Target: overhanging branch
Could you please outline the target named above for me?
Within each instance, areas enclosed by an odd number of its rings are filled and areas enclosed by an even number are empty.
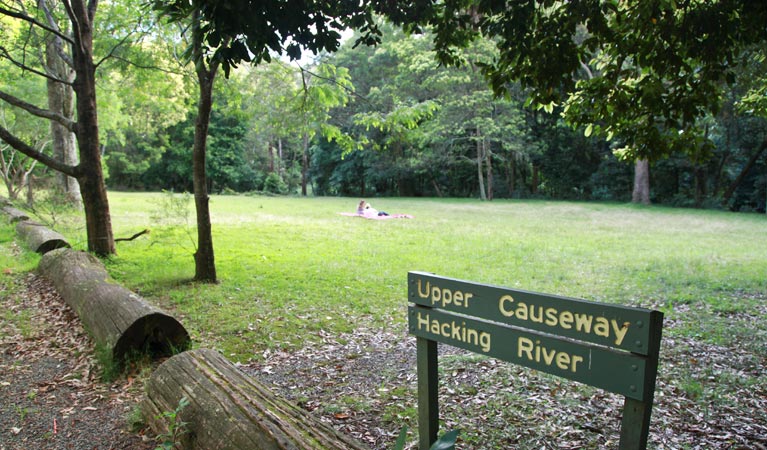
[[[0,14],[4,15],[25,21],[31,24],[47,31],[57,36],[70,44],[74,44],[74,41],[67,35],[62,33],[58,30],[47,25],[21,12],[15,11],[0,7]]]
[[[37,150],[19,139],[3,127],[0,125],[0,138],[18,151],[36,160],[50,168],[75,178],[78,176],[78,166],[73,166],[65,164]]]
[[[0,99],[1,99],[12,105],[20,108],[35,116],[51,120],[60,124],[72,133],[76,133],[76,123],[68,119],[62,115],[49,110],[36,107],[36,106],[23,101],[3,91],[0,91]]]
[[[33,68],[26,65],[25,63],[15,60],[4,47],[0,47],[0,57],[4,58],[8,60],[13,64],[23,70],[56,82],[72,86],[74,83],[55,77],[50,74]]]

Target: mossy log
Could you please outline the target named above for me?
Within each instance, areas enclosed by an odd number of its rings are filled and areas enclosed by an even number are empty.
[[[30,218],[28,214],[20,210],[9,205],[7,205],[2,207],[3,213],[7,215],[10,223],[15,223],[17,222],[29,220]]]
[[[138,295],[119,285],[110,278],[103,265],[96,257],[87,253],[68,249],[58,249],[45,254],[39,263],[38,272],[52,282],[63,299],[76,313],[97,344],[109,350],[115,362],[120,365],[131,352],[146,353],[155,357],[168,356],[178,351],[188,348],[190,341],[189,334],[176,319],[148,303]]]
[[[326,449],[362,450],[366,447],[315,418],[305,411],[277,396],[261,383],[243,373],[219,353],[209,349],[197,349],[173,356],[157,368],[145,386],[146,394],[140,406],[144,417],[155,432],[161,434],[168,432],[167,419],[161,414],[176,411],[182,398],[186,398],[190,404],[181,410],[175,419],[185,423],[185,433],[180,438],[180,448],[187,449],[253,450]]]
[[[17,233],[26,243],[29,249],[40,254],[45,254],[57,248],[67,248],[71,247],[64,236],[41,224],[31,221],[25,220],[17,223],[16,228]]]

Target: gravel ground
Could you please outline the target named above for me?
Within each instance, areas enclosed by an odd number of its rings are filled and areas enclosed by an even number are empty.
[[[129,418],[142,392],[134,376],[126,376],[109,385],[100,381],[92,342],[69,307],[64,303],[48,283],[32,274],[21,278],[5,275],[0,286],[0,326],[0,450],[73,449],[121,449],[142,450],[155,448],[155,442],[139,432],[129,431]],[[15,289],[8,289],[10,283],[22,282]]]

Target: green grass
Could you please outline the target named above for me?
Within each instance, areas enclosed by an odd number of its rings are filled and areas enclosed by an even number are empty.
[[[267,347],[296,347],[321,329],[338,334],[359,327],[386,327],[405,323],[406,273],[411,270],[428,271],[444,276],[612,303],[659,308],[671,315],[679,305],[700,304],[713,311],[737,311],[751,308],[741,294],[767,292],[767,220],[766,216],[613,204],[533,201],[496,201],[489,203],[466,200],[408,199],[373,199],[374,207],[393,213],[413,213],[413,220],[374,221],[337,215],[341,211],[353,211],[358,199],[213,196],[211,208],[219,285],[188,284],[194,273],[192,240],[195,230],[176,219],[180,214],[157,214],[170,208],[167,194],[109,193],[115,236],[129,236],[146,227],[153,233],[130,242],[118,242],[118,255],[107,264],[114,277],[162,306],[176,310],[199,344],[217,347],[238,361],[254,358]],[[187,219],[194,220],[194,207],[189,198]]]

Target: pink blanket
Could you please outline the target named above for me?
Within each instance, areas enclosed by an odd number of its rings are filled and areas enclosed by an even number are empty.
[[[343,212],[337,213],[344,216],[359,217],[372,220],[400,219],[412,219],[413,217],[412,215],[404,214],[393,214],[386,216],[370,216],[362,214]]]

